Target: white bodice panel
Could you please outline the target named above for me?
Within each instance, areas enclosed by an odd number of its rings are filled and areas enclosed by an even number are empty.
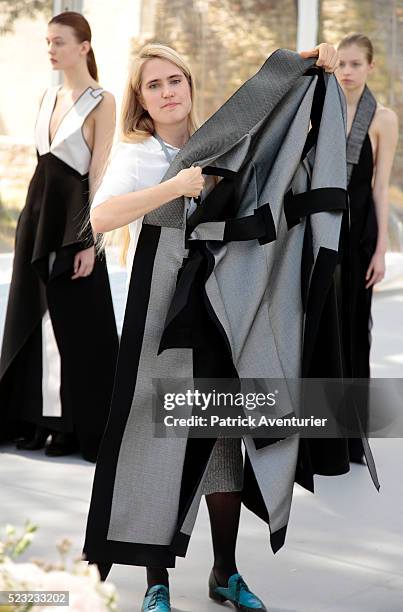
[[[94,89],[89,86],[64,115],[58,126],[52,142],[50,142],[49,126],[51,118],[57,99],[57,93],[61,85],[50,88],[45,92],[39,112],[35,128],[35,142],[38,153],[41,156],[50,152],[82,175],[88,173],[91,159],[91,152],[84,137],[82,128],[85,120],[92,111],[103,99],[103,88]]]

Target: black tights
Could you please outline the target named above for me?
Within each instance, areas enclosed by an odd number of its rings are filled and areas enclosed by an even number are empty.
[[[221,585],[226,586],[228,579],[232,574],[237,573],[237,568],[235,558],[235,552],[239,523],[241,503],[241,492],[227,492],[225,493],[213,493],[205,496],[209,512],[213,547],[214,559],[213,569],[217,580]],[[153,568],[147,567],[147,583],[148,587],[158,584],[162,584],[169,586],[169,578],[167,568]]]

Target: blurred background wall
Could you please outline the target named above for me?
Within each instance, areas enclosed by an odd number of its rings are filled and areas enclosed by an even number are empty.
[[[390,249],[403,251],[403,94],[403,1],[399,0],[321,0],[319,18],[319,39],[335,44],[349,31],[359,31],[370,37],[374,45],[376,67],[369,81],[369,85],[379,102],[392,108],[398,113],[400,136],[392,176],[390,195],[391,208],[390,212],[389,235]]]
[[[248,78],[254,73],[273,50],[280,47],[296,48],[298,32],[298,7],[314,0],[175,0],[78,0],[53,2],[49,0],[0,0],[0,71],[1,75],[0,104],[0,250],[11,250],[15,222],[25,197],[26,188],[35,163],[35,152],[33,146],[33,131],[38,102],[42,93],[58,76],[49,69],[45,42],[46,25],[56,5],[59,11],[71,7],[81,11],[90,22],[93,33],[93,44],[100,74],[100,83],[115,94],[119,105],[130,58],[145,42],[156,41],[173,46],[189,60],[193,66],[200,95],[198,111],[201,118],[206,119]],[[399,115],[401,132],[403,128],[403,0],[318,0],[318,39],[336,44],[341,37],[353,30],[368,34],[374,42],[377,67],[369,84],[380,101],[395,109]],[[394,168],[390,197],[392,208],[391,217],[390,248],[403,251],[403,142],[401,138]],[[311,28],[310,20],[305,26]]]

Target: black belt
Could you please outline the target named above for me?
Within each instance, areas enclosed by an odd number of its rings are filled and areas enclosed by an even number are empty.
[[[284,213],[287,221],[288,229],[300,223],[301,219],[311,214],[322,212],[327,212],[347,209],[347,190],[340,188],[318,188],[294,195],[291,189],[284,195]]]

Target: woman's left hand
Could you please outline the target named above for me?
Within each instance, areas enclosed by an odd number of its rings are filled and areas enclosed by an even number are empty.
[[[74,274],[71,278],[72,280],[83,277],[87,277],[92,273],[95,261],[95,247],[93,246],[79,252],[75,255],[74,262]]]
[[[381,281],[384,277],[385,273],[385,254],[375,251],[374,255],[373,255],[366,274],[366,288],[370,287]]]
[[[316,65],[323,68],[326,72],[333,73],[338,66],[339,62],[339,58],[337,50],[331,45],[327,43],[321,43],[313,49],[306,51],[300,52],[300,54],[303,58],[318,57],[318,62],[317,60]]]

